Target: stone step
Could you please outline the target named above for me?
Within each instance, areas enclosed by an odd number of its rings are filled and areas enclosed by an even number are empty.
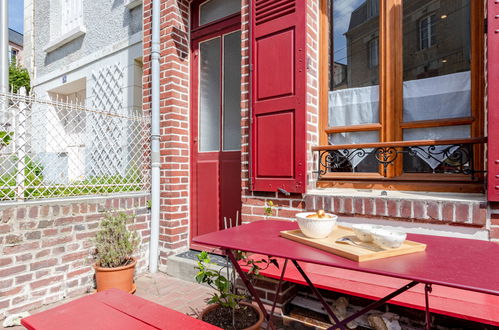
[[[196,268],[197,266],[197,255],[199,251],[190,250],[173,256],[169,256],[166,272],[169,276],[191,282],[196,282],[195,277],[198,271]],[[210,254],[210,258],[214,264],[213,268],[218,270],[225,266],[225,257],[220,255]]]

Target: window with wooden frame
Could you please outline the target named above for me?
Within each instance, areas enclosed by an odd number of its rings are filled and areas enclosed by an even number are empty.
[[[483,192],[484,146],[484,1],[457,0],[321,0],[321,37],[320,82],[321,86],[320,145],[313,148],[318,154],[320,186],[362,187],[407,190],[464,191]]]

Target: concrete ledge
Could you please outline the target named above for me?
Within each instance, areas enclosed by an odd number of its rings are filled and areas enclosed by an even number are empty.
[[[125,0],[124,2],[124,6],[130,10],[134,8],[140,6],[138,5],[142,5],[142,0]]]
[[[51,52],[64,45],[68,43],[85,34],[86,30],[84,26],[80,25],[59,37],[55,39],[50,41],[48,45],[43,49],[47,53]]]

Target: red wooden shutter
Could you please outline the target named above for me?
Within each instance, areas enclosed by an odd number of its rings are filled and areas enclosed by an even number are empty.
[[[499,122],[499,15],[499,1],[495,0],[488,0],[488,26],[487,30],[488,38],[488,93],[488,200],[493,201],[499,201],[499,129],[496,127]]]
[[[298,0],[251,0],[252,6],[252,90],[251,163],[252,189],[256,191],[275,191],[281,187],[289,192],[305,193],[306,161],[306,91],[305,5],[306,1]]]

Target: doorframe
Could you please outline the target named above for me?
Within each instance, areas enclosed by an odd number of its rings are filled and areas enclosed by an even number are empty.
[[[190,219],[189,224],[190,230],[189,241],[190,249],[216,251],[211,247],[203,246],[192,242],[193,237],[197,236],[197,204],[196,199],[197,193],[196,182],[197,184],[196,163],[198,156],[198,150],[195,150],[198,136],[199,122],[199,61],[198,52],[200,43],[219,36],[223,39],[222,35],[241,30],[242,32],[241,19],[241,12],[236,13],[202,26],[198,26],[199,18],[199,6],[206,0],[198,0],[191,3],[191,18],[190,47],[189,51],[190,59],[190,79],[189,98],[190,103],[189,118],[189,128],[191,133],[189,137],[190,167],[190,194],[189,198],[190,204]],[[221,124],[223,120],[221,116]]]

